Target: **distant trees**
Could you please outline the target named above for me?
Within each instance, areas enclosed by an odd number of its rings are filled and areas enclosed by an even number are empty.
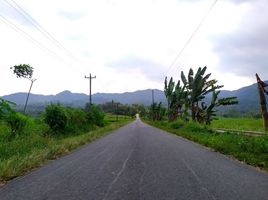
[[[140,115],[141,116],[145,116],[147,111],[144,105],[142,104],[131,104],[133,105],[122,104],[118,102],[110,101],[112,102],[107,102],[104,104],[100,105],[100,106],[104,112],[106,112],[118,115],[124,115],[134,117],[138,112]]]
[[[26,111],[26,109],[28,102],[29,97],[33,83],[36,79],[32,79],[33,73],[33,67],[29,66],[31,65],[23,64],[19,64],[21,65],[16,65],[10,68],[14,71],[13,72],[17,77],[18,78],[25,78],[31,81],[30,89],[29,89],[26,100],[24,108],[24,114]]]
[[[217,110],[216,109],[217,107],[222,106],[237,104],[238,102],[236,97],[230,97],[219,99],[218,97],[220,93],[219,89],[223,87],[222,85],[217,85],[218,80],[214,79],[209,79],[212,74],[206,74],[207,67],[199,67],[196,73],[191,69],[189,71],[187,77],[182,70],[181,75],[181,80],[184,85],[180,85],[180,81],[177,82],[176,87],[172,77],[170,78],[169,83],[165,78],[165,93],[168,103],[168,117],[170,121],[172,121],[179,117],[187,119],[189,115],[188,113],[190,110],[192,120],[196,122],[209,124],[215,118]],[[209,97],[212,97],[208,106],[204,100]]]

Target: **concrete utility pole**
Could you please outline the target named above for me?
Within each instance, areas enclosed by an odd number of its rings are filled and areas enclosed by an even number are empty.
[[[268,85],[262,81],[261,80],[258,75],[257,73],[256,76],[258,87],[259,94],[260,100],[260,105],[262,114],[264,130],[267,131],[268,131],[268,117],[267,108],[266,104],[267,106],[265,95],[265,93],[268,93],[265,89]]]
[[[94,77],[90,75],[92,74],[90,72],[89,77],[86,76],[84,77],[89,79],[89,104],[92,105],[91,94],[91,84],[92,86],[91,80],[97,77],[95,75]]]
[[[152,90],[152,104],[154,104],[154,90]]]
[[[155,107],[154,102],[154,90],[152,90],[152,109],[153,115],[152,113],[153,117],[152,115],[153,121],[155,120],[155,116],[154,107]]]
[[[29,89],[26,100],[24,108],[24,115],[26,112],[27,105],[28,103],[29,97],[32,87],[33,83],[38,79],[33,79],[29,80],[31,81],[30,89]]]

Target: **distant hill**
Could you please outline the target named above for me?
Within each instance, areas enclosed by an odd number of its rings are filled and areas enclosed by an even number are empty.
[[[97,93],[92,95],[92,102],[96,104],[102,104],[106,102],[111,101],[119,102],[123,104],[141,104],[150,105],[152,100],[152,90],[148,89],[146,90],[141,90],[133,92],[119,93]],[[69,91],[64,91],[55,95],[49,95],[31,94],[29,100],[29,104],[45,104],[53,102],[59,102],[65,104],[69,104],[77,106],[83,106],[89,99],[88,95],[81,93],[72,93]],[[27,93],[16,93],[8,95],[2,96],[2,98],[16,103],[18,105],[23,105],[26,99]],[[163,91],[155,89],[154,91],[155,101],[159,101],[166,102],[166,99],[164,95]]]
[[[146,90],[141,90],[133,92],[117,93],[97,93],[92,95],[92,99],[93,103],[98,104],[102,104],[106,102],[114,100],[115,102],[119,102],[125,104],[139,104],[150,105],[152,101],[152,92],[151,88]],[[230,106],[227,108],[223,108],[228,110],[232,109],[236,109],[241,112],[258,111],[259,107],[259,100],[257,88],[257,84],[252,84],[252,85],[235,90],[231,91],[226,90],[222,90],[219,97],[238,96],[239,104],[234,106]],[[88,95],[81,93],[72,93],[69,91],[64,91],[55,95],[48,95],[32,94],[30,95],[29,104],[35,105],[46,104],[53,102],[62,102],[60,103],[76,106],[84,106],[87,101],[88,103]],[[16,93],[8,95],[1,97],[7,100],[14,102],[18,105],[24,105],[27,93]],[[166,104],[166,99],[163,91],[155,89],[154,92],[156,102],[162,101],[165,106]]]
[[[257,83],[256,83],[249,86],[243,87],[237,90],[230,91],[226,90],[221,91],[220,95],[221,99],[222,97],[235,96],[238,98],[239,104],[234,106],[229,106],[224,109],[236,109],[241,112],[246,112],[257,111],[260,109],[259,100],[259,96],[257,88]],[[268,81],[264,81],[267,83],[268,83]]]

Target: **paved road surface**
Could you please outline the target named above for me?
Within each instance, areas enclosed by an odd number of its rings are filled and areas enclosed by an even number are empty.
[[[257,200],[268,199],[268,177],[267,173],[260,172],[251,167],[232,160],[218,153],[213,152],[199,145],[147,125],[138,120],[103,138],[83,147],[69,155],[55,161],[30,173],[26,176],[15,179],[0,189],[0,200],[34,200],[49,200],[53,199],[58,200],[77,200],[81,199],[90,200],[113,200],[117,199],[126,200],[182,200],[186,199],[193,200],[219,199],[226,200]]]

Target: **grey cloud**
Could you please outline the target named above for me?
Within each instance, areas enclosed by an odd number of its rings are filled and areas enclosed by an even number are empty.
[[[110,63],[108,63],[108,66],[121,71],[127,72],[131,69],[135,69],[140,71],[149,79],[155,81],[163,81],[164,77],[163,76],[164,72],[164,68],[161,64],[153,62],[153,61],[135,57],[133,56],[129,56],[131,57],[126,57],[120,60]]]
[[[267,24],[268,15],[267,11],[268,5],[265,1],[267,0],[262,0],[254,3],[250,13],[243,20],[240,26],[237,30],[230,34],[222,35],[213,39],[214,50],[218,55],[220,59],[220,64],[218,68],[223,71],[231,72],[237,75],[251,77],[253,77],[256,72],[262,74],[263,78],[268,79],[268,22]]]

